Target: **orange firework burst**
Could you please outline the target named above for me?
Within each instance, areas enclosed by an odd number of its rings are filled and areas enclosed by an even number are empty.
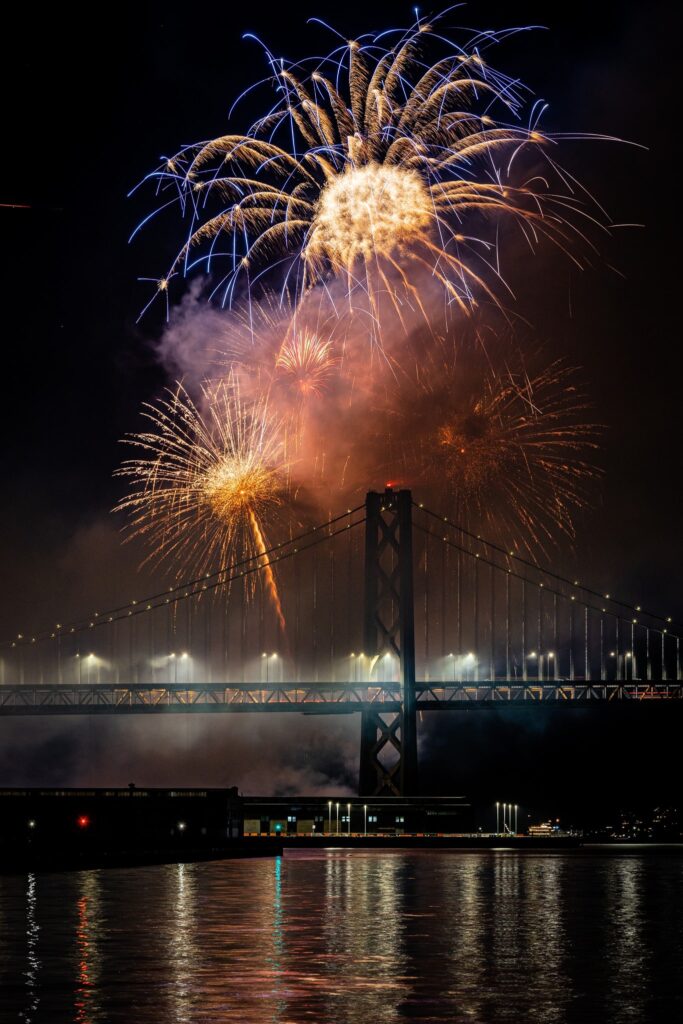
[[[321,396],[329,382],[338,361],[333,354],[333,341],[323,339],[317,334],[304,329],[295,329],[283,344],[276,360],[276,380],[287,382],[302,399],[311,396]]]
[[[522,368],[499,373],[489,369],[480,384],[465,391],[456,387],[450,399],[451,407],[432,435],[438,471],[443,473],[461,522],[477,520],[486,522],[498,534],[526,539],[525,544],[536,543],[540,548],[560,531],[573,536],[573,515],[586,504],[588,485],[599,473],[593,461],[600,427],[584,420],[588,405],[582,387],[576,383],[576,370],[558,361],[532,376]]]

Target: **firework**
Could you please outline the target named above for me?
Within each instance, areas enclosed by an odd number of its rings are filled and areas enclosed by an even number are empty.
[[[295,329],[284,342],[278,354],[275,365],[276,378],[289,386],[302,401],[310,396],[318,396],[322,395],[331,379],[337,360],[333,353],[333,344],[331,340],[322,338],[317,333],[309,333],[306,329],[300,330]]]
[[[235,379],[230,378],[202,394],[207,411],[202,412],[179,383],[166,399],[145,406],[145,414],[153,429],[127,437],[124,441],[142,452],[141,456],[125,461],[116,474],[131,480],[131,491],[116,508],[129,513],[131,534],[144,538],[151,548],[150,557],[160,562],[173,561],[179,574],[196,575],[228,566],[237,560],[250,559],[264,568],[268,587],[281,626],[285,628],[273,569],[262,556],[269,548],[264,526],[282,504],[286,469],[282,460],[282,445],[278,421],[272,417],[266,402],[244,403]],[[254,585],[254,573],[247,578]]]
[[[439,409],[440,422],[432,424],[426,446],[434,453],[430,472],[443,477],[443,483],[461,523],[483,523],[498,537],[514,538],[515,544],[542,549],[547,542],[555,540],[559,532],[573,537],[573,523],[576,512],[586,505],[590,482],[600,474],[594,461],[600,427],[586,420],[588,404],[576,370],[557,360],[535,374],[528,374],[522,365],[500,372],[490,368],[478,379],[470,379],[464,387],[456,384],[447,400],[448,408]]]
[[[185,242],[156,289],[167,301],[172,281],[198,269],[209,274],[227,314],[215,311],[206,338],[191,334],[186,367],[195,379],[207,372],[200,413],[183,389],[147,411],[155,431],[128,439],[145,453],[120,469],[136,488],[120,506],[132,515],[132,530],[149,541],[157,558],[175,560],[192,573],[209,565],[227,565],[236,552],[257,560],[267,546],[265,527],[282,506],[328,510],[331,493],[347,499],[388,478],[423,487],[455,509],[462,524],[482,523],[495,536],[532,550],[561,533],[572,535],[574,515],[586,502],[598,429],[586,421],[587,403],[572,371],[558,361],[533,374],[500,341],[502,321],[495,309],[502,223],[516,225],[532,248],[545,236],[576,256],[573,241],[582,237],[579,217],[591,217],[586,194],[554,161],[558,139],[539,130],[540,104],[527,105],[527,89],[494,69],[484,54],[507,33],[474,36],[464,48],[450,43],[430,24],[419,22],[408,33],[384,33],[343,44],[327,58],[291,65],[268,54],[275,104],[243,135],[231,134],[186,147],[151,175],[163,208],[177,206],[186,220]],[[266,565],[266,584],[283,626],[275,578]],[[381,344],[368,357],[368,338]]]
[[[496,223],[502,215],[517,223],[532,246],[541,235],[566,245],[573,220],[583,210],[551,155],[557,138],[538,130],[539,105],[532,106],[523,125],[525,89],[489,65],[481,48],[498,40],[494,33],[473,40],[468,50],[449,43],[428,24],[419,23],[388,49],[384,44],[387,33],[350,42],[325,59],[290,66],[269,56],[277,102],[245,135],[229,134],[183,149],[152,175],[164,207],[177,203],[189,223],[187,239],[162,282],[198,267],[210,272],[227,259],[227,272],[217,286],[223,302],[231,302],[240,277],[248,287],[268,269],[279,268],[300,296],[316,283],[341,277],[350,296],[357,290],[369,297],[376,320],[378,315],[377,295],[387,293],[398,310],[405,299],[428,318],[418,285],[433,277],[461,311],[468,312],[482,295],[494,296],[488,277],[497,275]],[[445,53],[433,60],[432,51],[445,46]]]
[[[268,290],[258,302],[250,301],[237,307],[228,318],[220,339],[219,357],[215,363],[227,369],[229,373],[238,373],[244,388],[250,388],[257,394],[271,390],[277,393],[272,402],[282,400],[298,410],[307,399],[322,396],[330,384],[340,363],[340,354],[343,350],[342,335],[338,318],[325,309],[322,301],[312,305],[293,303],[288,293],[281,297]]]

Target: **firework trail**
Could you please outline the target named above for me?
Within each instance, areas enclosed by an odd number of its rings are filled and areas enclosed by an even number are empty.
[[[286,628],[286,624],[278,589],[273,568],[266,558],[260,564],[264,570],[267,590],[273,604],[281,631],[284,635]],[[261,553],[265,553],[268,549],[259,521],[254,511],[250,507],[248,515],[257,547]]]
[[[527,91],[520,83],[495,70],[481,54],[507,33],[475,35],[464,49],[440,35],[434,23],[419,22],[387,48],[387,33],[368,35],[337,48],[328,58],[288,65],[266,51],[276,103],[244,135],[228,134],[184,148],[150,175],[164,208],[175,205],[188,223],[186,240],[157,289],[166,293],[171,280],[199,268],[213,275],[223,265],[227,271],[213,289],[223,304],[231,304],[241,281],[250,294],[256,281],[269,269],[293,286],[298,298],[316,284],[343,278],[349,298],[360,292],[374,316],[374,335],[381,335],[379,294],[387,294],[398,312],[406,301],[430,320],[419,286],[426,280],[436,280],[459,311],[469,313],[484,296],[495,298],[489,279],[498,276],[496,231],[501,217],[517,224],[532,247],[545,235],[566,249],[588,212],[577,197],[577,189],[556,163],[552,152],[560,136],[544,134],[538,127],[542,104],[527,105]]]

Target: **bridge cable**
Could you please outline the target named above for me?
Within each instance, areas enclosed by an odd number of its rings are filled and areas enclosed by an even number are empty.
[[[661,622],[683,629],[683,623],[674,620],[670,617],[661,615],[604,594],[589,587],[568,579],[555,572],[504,548],[502,546],[473,533],[460,525],[414,501],[413,506],[446,526],[450,529],[454,529],[480,544],[516,561],[573,589],[581,591],[602,601],[607,600],[612,604]],[[461,548],[465,553],[472,554],[467,548]],[[669,633],[665,628],[664,632]]]
[[[414,522],[413,527],[426,535],[436,539],[473,559],[478,563],[486,564],[511,577],[535,587],[540,591],[556,596],[567,602],[574,602],[571,607],[579,606],[602,614],[604,609],[582,600],[575,601],[574,597],[535,581],[486,557],[474,552],[452,540],[442,537],[418,523]],[[678,634],[645,625],[644,628],[656,634],[678,640],[682,639]],[[601,596],[596,592],[592,592],[587,588],[578,588],[597,596]],[[555,577],[564,582],[568,582],[561,577]],[[481,538],[477,538],[482,543],[487,544]],[[661,620],[662,616],[653,616]],[[498,551],[504,550],[498,547]],[[533,563],[529,563],[533,569]]]
[[[101,613],[95,612],[90,620],[72,621],[56,630],[39,632],[32,637],[25,637],[0,642],[0,649],[27,646],[49,639],[68,636],[85,631],[99,625],[119,621],[195,596],[251,574],[334,537],[348,529],[365,521],[365,517],[331,533],[325,532],[314,542],[291,551],[286,550],[321,531],[327,531],[329,527],[365,508],[363,503],[286,541],[280,543],[258,554],[223,567],[213,573],[204,575],[139,600],[133,601]],[[264,558],[284,549],[285,553],[274,559],[260,561]],[[259,563],[237,572],[243,566],[249,566],[254,562]]]

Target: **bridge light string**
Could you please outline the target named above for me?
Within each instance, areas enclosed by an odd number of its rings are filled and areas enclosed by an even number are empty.
[[[59,625],[56,630],[38,632],[30,637],[24,633],[19,633],[14,639],[1,642],[0,649],[27,647],[34,643],[74,636],[88,631],[99,626],[121,621],[194,597],[252,574],[310,548],[327,539],[331,539],[364,521],[365,517],[330,533],[329,528],[344,519],[348,519],[366,507],[363,503],[307,530],[262,552],[226,566],[212,573],[208,573],[176,585],[165,590],[104,612],[95,612],[91,617]],[[322,535],[312,543],[289,550],[293,546],[322,531]],[[284,551],[277,558],[268,558]]]
[[[576,601],[576,595],[568,595],[564,592],[547,586],[543,587],[536,581],[529,578],[488,558],[484,555],[476,554],[469,549],[432,531],[418,523],[413,522],[413,527],[428,536],[440,541],[476,561],[477,560],[509,576],[544,592],[558,597],[567,602],[576,602],[581,608],[603,614],[603,608],[582,600]],[[649,633],[678,640],[683,639],[676,634],[632,620],[617,616],[613,613],[607,613],[612,615],[618,621],[631,624],[646,629]],[[490,546],[505,554],[503,549],[494,545]],[[562,582],[566,582],[562,577],[558,577]],[[534,569],[533,563],[529,563]]]
[[[413,506],[452,530],[456,530],[476,542],[497,552],[507,558],[511,558],[529,568],[571,588],[577,589],[600,601],[609,600],[612,605],[618,606],[632,613],[637,613],[650,619],[661,622],[679,629],[683,629],[683,624],[673,620],[671,616],[665,616],[610,596],[610,594],[599,591],[582,584],[577,580],[570,580],[547,568],[540,566],[521,555],[507,549],[468,530],[446,517],[427,508],[422,504],[413,502]],[[536,582],[520,576],[536,586],[543,587],[543,583]],[[598,608],[590,604],[590,607],[597,611],[605,611],[604,607]],[[475,555],[470,550],[461,548],[466,554]],[[563,597],[567,596],[559,592],[548,590],[549,593],[557,593]],[[638,621],[633,620],[636,625],[642,625]]]

